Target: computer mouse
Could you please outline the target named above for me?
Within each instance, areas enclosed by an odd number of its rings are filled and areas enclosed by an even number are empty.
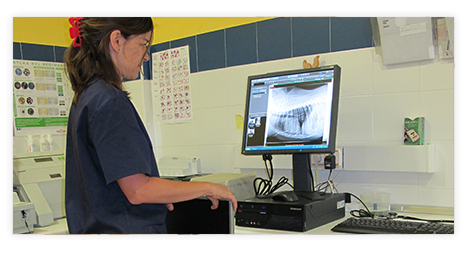
[[[295,202],[299,200],[297,195],[293,192],[281,192],[277,193],[271,198],[276,201],[289,202]]]

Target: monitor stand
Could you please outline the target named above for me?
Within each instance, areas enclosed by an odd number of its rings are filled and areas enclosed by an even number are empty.
[[[314,189],[311,168],[311,157],[310,159],[311,154],[307,153],[292,154],[292,166],[293,180],[294,192],[313,192],[313,187]]]
[[[292,165],[293,181],[294,191],[297,196],[304,199],[313,201],[324,200],[325,198],[325,193],[314,192],[314,184],[313,177],[311,169],[311,153],[302,153],[300,154],[292,154]]]

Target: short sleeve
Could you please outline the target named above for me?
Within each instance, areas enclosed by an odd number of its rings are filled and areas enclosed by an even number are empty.
[[[93,118],[89,128],[90,141],[94,146],[107,184],[128,176],[142,173],[150,176],[154,158],[151,143],[144,127],[140,119],[131,102],[125,97],[121,97],[110,101],[100,108]]]

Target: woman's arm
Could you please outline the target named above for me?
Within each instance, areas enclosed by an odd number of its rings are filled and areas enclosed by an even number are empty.
[[[227,199],[232,201],[235,212],[237,208],[237,200],[231,191],[224,185],[207,182],[181,182],[163,179],[155,177],[149,177],[144,174],[136,174],[120,179],[117,181],[120,187],[129,201],[131,203],[135,205],[145,203],[162,203],[167,204],[185,201],[205,196],[212,201],[212,209],[216,209],[219,203],[218,199]]]

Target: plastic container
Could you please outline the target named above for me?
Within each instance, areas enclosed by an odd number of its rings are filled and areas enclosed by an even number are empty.
[[[53,139],[50,133],[49,135],[48,133],[47,138],[48,143],[49,147],[50,152],[51,151],[55,150]]]
[[[33,137],[32,135],[28,135],[27,144],[28,142],[28,152],[34,152],[35,150],[34,142]]]
[[[46,151],[50,150],[49,149],[49,145],[48,142],[45,137],[45,135],[41,135],[40,138],[40,142],[39,140],[40,146],[40,150],[41,152]]]
[[[361,199],[368,208],[371,213],[381,215],[385,215],[389,213],[390,209],[390,194],[386,192],[369,192],[361,194]],[[360,208],[363,208],[360,203]]]

